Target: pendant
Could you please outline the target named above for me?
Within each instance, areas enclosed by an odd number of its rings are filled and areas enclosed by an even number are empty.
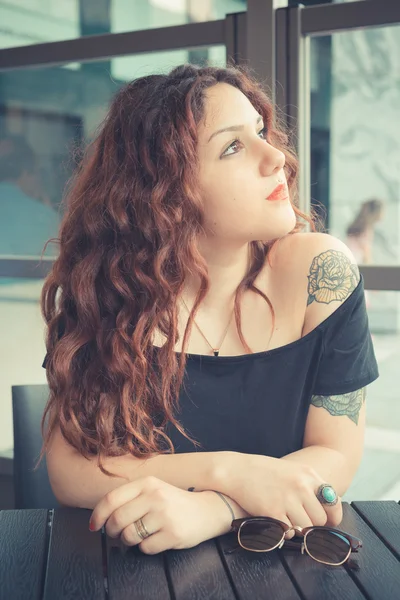
[[[218,356],[217,357],[219,356],[219,351],[217,350],[213,350],[214,356]]]

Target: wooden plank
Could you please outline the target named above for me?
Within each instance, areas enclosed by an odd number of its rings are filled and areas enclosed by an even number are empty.
[[[46,566],[47,542],[47,510],[9,510],[0,512],[0,600],[27,600],[41,600],[44,574]]]
[[[242,600],[251,600],[269,598],[276,600],[295,600],[300,597],[280,560],[278,551],[273,551],[266,553],[257,553],[246,551],[240,547],[232,553],[228,551],[237,546],[237,534],[231,533],[217,539],[220,548],[222,559],[228,571],[238,598]]]
[[[352,579],[347,570],[342,566],[335,567],[322,564],[312,559],[306,553],[302,556],[300,550],[286,550],[284,545],[280,553],[282,560],[291,576],[300,590],[303,598],[310,600],[336,600],[339,598],[342,600],[360,600],[366,598],[360,590]]]
[[[170,550],[165,553],[166,567],[174,600],[237,600],[223,565],[214,539],[204,542],[193,548],[182,550]]]
[[[349,570],[349,574],[370,600],[397,600],[399,596],[400,582],[400,564],[393,554],[384,544],[368,525],[349,504],[344,503],[344,517],[340,526],[341,529],[361,539],[364,545],[357,554],[353,554],[353,562],[358,565],[358,570]]]
[[[141,552],[138,547],[126,548],[119,540],[113,539],[105,535],[105,540],[107,552],[107,575],[109,600],[133,600],[152,600],[160,598],[164,600],[168,600],[170,596],[167,579],[164,567],[164,554],[148,555]]]
[[[100,600],[105,598],[105,591],[102,558],[102,547],[101,532],[89,532],[88,525],[91,511],[85,509],[61,508],[54,511],[50,540],[48,562],[44,593],[44,600]]]
[[[352,502],[351,506],[366,521],[368,525],[384,542],[392,551],[400,562],[400,506],[394,501],[361,501],[359,502]]]

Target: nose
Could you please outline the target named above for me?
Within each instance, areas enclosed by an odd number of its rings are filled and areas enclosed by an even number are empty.
[[[263,142],[263,145],[261,146],[260,167],[260,172],[263,177],[268,177],[276,175],[282,171],[285,165],[285,154],[280,150],[268,143]]]

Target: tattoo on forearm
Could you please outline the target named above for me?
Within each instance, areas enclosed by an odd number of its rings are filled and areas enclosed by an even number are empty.
[[[362,406],[366,398],[366,388],[362,388],[353,392],[341,395],[329,396],[322,396],[320,395],[312,396],[311,400],[311,404],[317,407],[325,408],[332,416],[341,416],[346,415],[358,426],[359,414]]]
[[[308,277],[308,298],[307,305],[310,305],[314,301],[327,304],[333,301],[343,301],[347,299],[352,292],[357,286],[360,277],[358,268],[356,264],[352,264],[347,256],[342,252],[335,250],[328,250],[316,256],[313,260]]]

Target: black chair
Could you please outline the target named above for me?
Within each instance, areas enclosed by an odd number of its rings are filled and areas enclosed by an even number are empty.
[[[41,424],[42,417],[49,393],[48,384],[42,385],[26,385],[12,386],[13,423],[14,437],[14,481],[15,505],[16,509],[37,508],[55,508],[59,506],[50,486],[45,457],[36,471],[33,470],[40,454],[42,445]]]

